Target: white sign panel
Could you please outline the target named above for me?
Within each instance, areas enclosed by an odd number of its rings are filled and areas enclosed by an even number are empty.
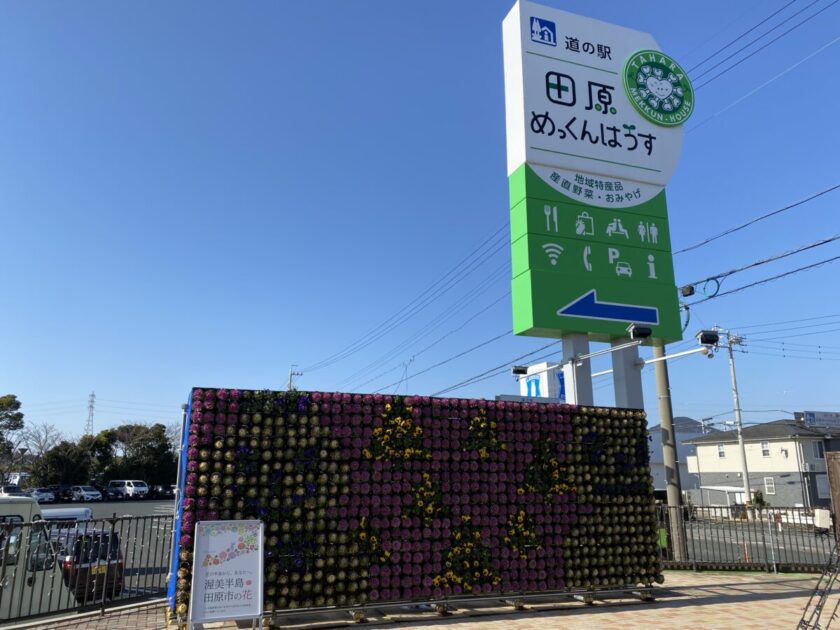
[[[657,124],[641,114],[628,96],[624,82],[626,73],[633,82],[632,89],[637,97],[640,90],[650,102],[669,109],[686,107],[686,100],[693,97],[689,90],[684,91],[685,74],[668,59],[645,62],[645,56],[635,69],[631,57],[639,51],[659,51],[652,35],[520,0],[503,21],[507,133],[508,176],[524,163],[545,168],[536,170],[547,183],[563,193],[557,182],[549,177],[552,170],[603,176],[626,183],[625,189],[639,190],[642,197],[633,200],[635,204],[642,203],[662,190],[675,168],[683,138],[683,127]],[[594,198],[585,202],[595,205],[607,205]]]
[[[520,396],[530,398],[550,398],[565,401],[565,380],[561,365],[544,362],[528,366],[527,374],[519,378]]]
[[[811,426],[832,427],[840,427],[840,412],[834,412],[804,411],[804,416],[806,424]]]
[[[263,522],[254,520],[246,521],[203,521],[196,524],[189,615],[189,624],[238,619],[253,619],[261,617],[263,604]]]

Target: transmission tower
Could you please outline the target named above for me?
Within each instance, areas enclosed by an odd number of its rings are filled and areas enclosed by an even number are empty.
[[[93,424],[95,408],[95,401],[96,397],[94,392],[91,392],[89,396],[88,405],[88,415],[85,428],[85,435],[93,435]]]

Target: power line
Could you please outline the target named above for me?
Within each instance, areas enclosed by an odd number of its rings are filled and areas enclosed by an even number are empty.
[[[337,355],[333,360],[319,364],[307,371],[316,370],[344,359],[367,347],[380,339],[388,333],[425,310],[440,297],[459,284],[486,262],[504,246],[507,239],[502,237],[501,241],[494,244],[494,249],[486,251],[464,268],[458,277],[447,281],[441,286],[437,288],[431,287],[432,293],[425,297],[425,303],[412,311],[396,319],[392,316],[390,323],[386,322],[378,328],[372,330],[364,337]],[[412,306],[425,295],[421,294],[401,310],[398,314]],[[447,276],[458,269],[457,265]]]
[[[755,88],[751,90],[726,106],[698,123],[694,124],[686,130],[686,134],[690,133],[704,125],[729,110],[793,70],[835,44],[840,40],[840,36],[825,44],[815,51],[807,55]]]
[[[790,335],[789,334],[782,337],[765,338],[761,338],[753,339],[756,341],[773,341],[781,339],[796,338],[804,336],[809,336],[817,334],[824,334],[836,332],[840,332],[840,328],[836,328],[834,329],[824,330],[805,333],[801,333]]]
[[[761,331],[757,331],[752,334],[760,335],[771,334],[779,332],[783,332],[787,333],[793,330],[800,330],[804,329],[828,326],[832,326],[840,324],[840,322],[834,321],[829,322],[813,324],[807,324],[799,326],[787,327]]]
[[[827,259],[780,274],[738,287],[721,293],[717,293],[711,296],[689,303],[688,306],[693,306],[707,301],[713,299],[740,292],[746,289],[764,284],[798,273],[819,267],[840,260],[840,255]]]
[[[476,379],[484,380],[481,377],[498,370],[502,368],[507,368],[511,365],[521,360],[543,351],[550,347],[552,347],[562,343],[562,339],[545,345],[533,351],[512,359],[466,380],[435,393],[431,396],[437,396],[442,394],[472,383]]]
[[[744,57],[703,83],[695,87],[695,91],[697,91],[725,74],[753,56],[771,45],[791,32],[804,24],[834,5],[840,0],[833,0],[831,3],[792,27],[770,41]]]
[[[791,256],[809,250],[825,245],[840,239],[840,235],[836,235],[831,237],[776,255],[750,263],[746,265],[721,273],[710,276],[702,280],[689,283],[691,285],[696,285],[708,282],[714,280],[718,282],[734,274]]]
[[[840,345],[814,344],[806,344],[794,342],[788,342],[786,336],[783,341],[777,341],[770,339],[757,339],[753,340],[750,336],[750,344],[754,341],[771,344],[784,347],[793,346],[807,349],[814,348],[821,352],[824,349],[831,352],[840,350]],[[824,331],[818,331],[821,333]]]
[[[473,315],[456,328],[451,330],[433,342],[411,356],[412,361],[448,337],[462,329],[473,320],[494,306],[500,301],[510,295],[510,291],[508,291],[481,310]],[[392,372],[402,366],[402,362],[385,371],[365,381],[354,386],[352,389],[358,389],[371,382],[375,381],[380,377]]]
[[[788,7],[795,3],[798,0],[792,0],[782,7],[762,20],[746,31],[727,44],[720,48],[710,55],[690,68],[686,70],[689,74],[717,55],[736,43],[744,37]]]
[[[718,234],[693,245],[683,248],[673,253],[675,255],[694,250],[726,236],[744,229],[761,221],[789,210],[793,209],[840,188],[840,184],[837,184],[822,190],[808,197],[771,212],[762,215],[733,228],[730,228]]]
[[[717,37],[722,35],[734,27],[735,22],[736,23],[749,13],[751,12],[754,7],[762,3],[754,2],[735,17],[729,20],[727,24],[721,28],[717,30],[713,34],[694,46],[689,50],[685,52],[681,52],[674,58],[687,59],[695,55],[699,50],[715,40]]]
[[[735,328],[739,330],[747,330],[752,328],[756,328],[770,326],[774,326],[791,323],[796,323],[821,319],[826,319],[840,317],[840,313],[825,315],[789,320],[787,320],[742,326],[736,326]]]
[[[474,299],[488,291],[496,280],[509,273],[510,265],[509,261],[505,261],[505,263],[478,285],[458,299],[462,303],[457,308],[446,310],[437,316],[389,350],[370,363],[357,370],[339,382],[339,384],[346,383],[356,380],[361,374],[364,379],[364,374],[372,368],[390,360],[414,345],[422,339],[432,333],[444,323],[455,317],[462,311],[470,307]],[[489,306],[477,312],[476,316],[486,312]]]
[[[840,361],[840,358],[817,357],[809,356],[803,356],[788,354],[781,354],[762,352],[753,352],[744,350],[743,353],[749,354],[779,358],[786,359],[795,359],[821,361]]]
[[[813,0],[811,3],[789,16],[785,18],[767,31],[752,40],[737,50],[692,78],[695,82],[715,69],[734,57],[787,23],[800,14],[819,2],[819,0]],[[755,29],[772,17],[772,15],[754,27]],[[777,13],[784,9],[789,5],[781,8]]]
[[[496,239],[501,232],[509,227],[506,222],[440,278],[430,285],[403,307],[367,333],[341,350],[303,369],[304,372],[312,372],[343,359],[376,340],[384,333],[379,333],[382,329],[388,327],[386,332],[402,322],[398,319],[416,304],[435,291],[437,287],[443,284],[466,263],[480,252],[483,248]],[[468,275],[464,274],[455,284]],[[413,316],[417,311],[407,317]]]
[[[512,334],[512,330],[508,330],[501,334],[484,341],[462,352],[448,358],[419,372],[413,374],[399,381],[387,385],[376,390],[377,393],[390,388],[398,383],[406,381],[421,375],[466,355],[472,352],[511,334]]]
[[[179,407],[179,404],[167,404],[132,401],[127,401],[111,399],[106,399],[98,398],[99,402],[114,403],[139,407],[148,407],[159,408],[169,410],[175,407]]]

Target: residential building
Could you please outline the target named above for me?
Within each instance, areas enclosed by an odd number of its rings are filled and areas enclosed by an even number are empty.
[[[701,422],[688,417],[674,417],[673,422],[676,445],[678,467],[681,486],[684,491],[698,486],[699,481],[696,475],[690,474],[687,467],[687,458],[696,454],[696,447],[686,442],[713,432],[717,433],[717,430],[707,426]],[[655,491],[664,492],[666,488],[662,446],[661,425],[657,425],[647,429],[650,437],[650,463]]]
[[[759,489],[768,503],[773,506],[795,507],[831,506],[825,458],[825,451],[840,450],[840,428],[809,426],[798,420],[778,420],[744,427],[743,432],[751,493]],[[696,454],[687,457],[688,473],[696,475],[697,481],[693,488],[686,488],[689,500],[698,505],[727,505],[744,503],[741,454],[735,429],[688,439],[685,444],[696,447]]]

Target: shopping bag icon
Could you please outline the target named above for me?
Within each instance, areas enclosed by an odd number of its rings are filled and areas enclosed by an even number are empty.
[[[579,236],[590,236],[594,235],[594,221],[588,212],[584,211],[577,216],[575,227],[576,234]]]

